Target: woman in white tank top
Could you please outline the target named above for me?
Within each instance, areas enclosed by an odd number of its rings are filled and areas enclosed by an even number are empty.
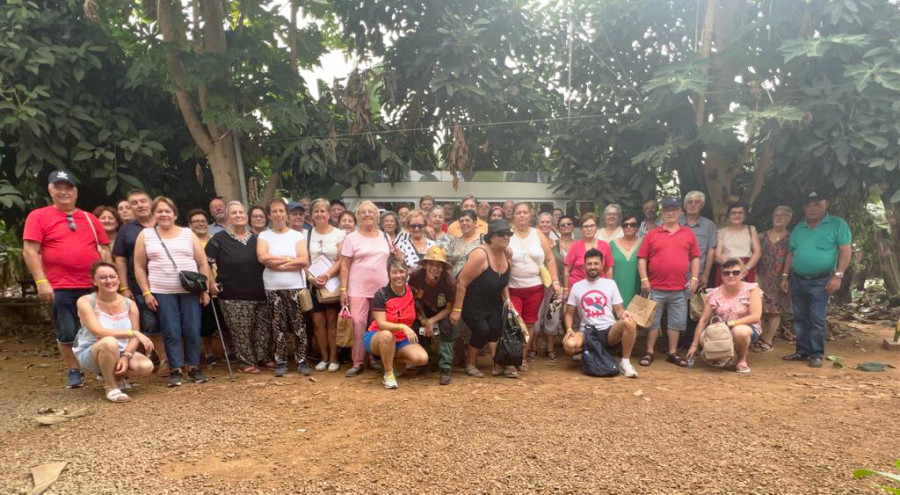
[[[146,229],[136,238],[134,256],[135,277],[148,308],[158,313],[160,328],[163,333],[170,371],[169,387],[181,386],[183,378],[183,367],[187,368],[188,380],[203,384],[208,379],[200,369],[202,341],[201,336],[201,307],[211,303],[208,291],[199,295],[191,294],[181,287],[179,275],[180,271],[197,271],[206,276],[208,282],[213,280],[205,252],[198,239],[190,230],[176,225],[177,208],[170,198],[159,196],[153,202],[151,210],[156,220],[156,227]]]
[[[520,203],[515,206],[513,214],[513,234],[510,239],[509,246],[511,265],[509,283],[510,301],[528,328],[533,328],[539,317],[539,310],[546,293],[541,274],[541,267],[548,269],[554,294],[562,299],[562,288],[558,279],[555,259],[552,254],[550,240],[539,230],[530,226],[533,214],[530,204]],[[554,358],[552,343],[548,350],[548,356]],[[536,351],[537,339],[532,339],[531,343]],[[533,361],[536,352],[528,353]],[[527,362],[523,362],[522,369],[527,369]]]

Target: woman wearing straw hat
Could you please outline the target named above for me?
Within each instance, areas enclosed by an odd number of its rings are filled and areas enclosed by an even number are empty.
[[[434,356],[431,350],[431,338],[436,336],[440,337],[439,359],[440,385],[450,384],[455,330],[449,319],[456,292],[456,280],[450,272],[451,265],[448,261],[446,252],[441,246],[431,246],[419,264],[422,268],[410,277],[409,284],[413,288],[417,306],[417,316],[421,326],[419,339],[421,344],[430,354],[432,364]]]

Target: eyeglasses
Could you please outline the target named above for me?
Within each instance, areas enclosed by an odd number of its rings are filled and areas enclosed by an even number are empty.
[[[73,232],[77,231],[76,230],[76,224],[74,218],[72,214],[69,214],[65,216],[68,223],[68,228]]]
[[[115,275],[100,275],[102,276],[97,276],[97,279],[101,281],[110,281],[117,280],[119,276]]]
[[[582,227],[582,229],[593,229],[597,228],[597,225],[595,224],[583,224]]]
[[[636,222],[626,222],[622,224],[623,229],[624,228],[637,228],[639,224]]]
[[[425,228],[425,225],[423,224],[410,224],[409,223],[408,228],[412,230],[416,230]]]
[[[741,276],[742,270],[737,269],[739,270],[722,270],[722,273],[723,277],[731,276],[734,277]]]
[[[560,222],[559,227],[569,227],[573,226],[573,223],[569,222],[567,223],[561,223]]]

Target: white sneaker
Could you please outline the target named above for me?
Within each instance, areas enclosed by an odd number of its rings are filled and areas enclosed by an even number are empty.
[[[328,362],[326,361],[320,361],[315,367],[316,372],[317,371],[325,371],[328,366]]]
[[[339,371],[340,367],[339,363],[333,362],[332,362],[328,364],[327,370],[330,372],[334,372]]]
[[[383,384],[384,388],[389,389],[398,389],[398,384],[393,372],[389,372],[384,374],[383,379]]]
[[[629,378],[637,378],[638,374],[630,362],[631,361],[621,361],[619,364],[621,374]]]

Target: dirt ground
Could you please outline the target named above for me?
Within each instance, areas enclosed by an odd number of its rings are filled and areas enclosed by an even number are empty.
[[[315,382],[296,373],[277,380],[270,375],[240,375],[231,383],[222,365],[212,369],[210,383],[167,389],[163,378],[156,376],[134,388],[130,404],[112,404],[101,400],[102,384],[91,377],[80,391],[63,389],[65,371],[50,339],[23,338],[19,328],[0,338],[0,493],[28,493],[32,487],[30,468],[47,462],[68,461],[66,469],[47,493],[71,494],[130,493],[611,493],[794,493],[798,494],[879,493],[871,480],[852,480],[852,471],[863,466],[890,471],[900,452],[900,369],[871,374],[850,369],[858,362],[876,360],[900,365],[900,354],[882,350],[880,343],[891,332],[885,327],[868,327],[865,334],[829,343],[828,352],[842,356],[848,368],[835,370],[830,363],[818,370],[780,360],[792,347],[779,341],[774,352],[751,356],[749,376],[709,368],[679,369],[659,358],[650,368],[639,368],[639,380],[587,378],[567,359],[553,365],[541,359],[518,380],[499,378],[474,379],[455,371],[452,385],[439,387],[436,374],[401,377],[399,390],[383,390],[378,374],[369,371],[351,380],[338,373],[314,373]],[[38,425],[34,418],[42,407],[76,409],[89,405],[89,415],[50,427]]]

